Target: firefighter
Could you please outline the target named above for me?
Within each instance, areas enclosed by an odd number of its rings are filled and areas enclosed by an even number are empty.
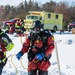
[[[6,33],[4,33],[0,28],[0,75],[1,75],[3,68],[5,65],[7,61],[6,55],[6,51],[10,51],[14,46],[13,42],[11,40]]]
[[[21,22],[21,33],[23,34],[26,30],[24,27],[24,21],[23,20],[19,21]]]
[[[50,30],[45,30],[43,25],[42,25],[40,21],[36,20],[38,21],[35,21],[34,25],[30,33],[23,44],[23,46],[21,50],[21,51],[16,54],[17,59],[20,60],[21,56],[23,56],[24,53],[28,53],[28,75],[48,75],[48,69],[51,64],[49,59],[51,58],[52,53],[54,49],[54,39],[53,35],[48,31]]]
[[[5,33],[9,33],[10,26],[6,24],[4,25],[6,25],[5,30],[6,28]]]
[[[21,34],[21,25],[19,20],[17,20],[15,24],[15,31],[17,34]]]
[[[13,24],[10,25],[9,34],[13,34],[15,30],[15,25]]]

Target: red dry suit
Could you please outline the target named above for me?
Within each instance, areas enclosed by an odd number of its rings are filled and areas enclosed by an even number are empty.
[[[24,44],[23,42],[23,46],[21,50],[23,53],[29,52],[28,53],[28,61],[29,59],[28,66],[28,71],[39,69],[43,71],[47,71],[49,67],[51,64],[49,60],[52,53],[54,49],[54,37],[49,33],[44,32],[43,34],[38,34],[33,41],[32,38],[35,38],[32,36],[26,37]],[[34,60],[36,55],[37,54],[42,52],[45,52],[45,58],[44,56],[43,60],[39,61]],[[41,37],[38,39],[36,38]],[[36,48],[34,48],[35,45]]]

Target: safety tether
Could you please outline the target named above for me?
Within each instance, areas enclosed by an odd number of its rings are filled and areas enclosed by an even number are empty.
[[[16,66],[13,62],[13,60],[12,60],[15,55],[16,57],[16,54],[12,54],[14,55],[11,55],[11,62],[14,67],[16,71],[16,75],[18,75],[18,70]],[[21,65],[24,70],[28,70],[28,68],[25,68],[22,62],[22,57],[20,60]]]

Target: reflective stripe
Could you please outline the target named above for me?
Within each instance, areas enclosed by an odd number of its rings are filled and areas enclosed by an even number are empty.
[[[8,43],[8,39],[6,37],[2,37],[2,40],[6,43]]]
[[[52,39],[54,42],[54,37],[52,35]]]
[[[2,32],[0,34],[1,35],[4,33]]]
[[[5,58],[1,60],[0,59],[0,64],[4,62],[5,62],[6,58]]]
[[[4,56],[6,56],[6,52],[3,52]]]
[[[0,51],[2,51],[2,48],[0,44]]]
[[[14,47],[14,44],[13,43],[9,43],[5,48],[9,51]]]
[[[17,28],[19,28],[21,27],[17,25],[19,24],[15,24],[16,29]]]

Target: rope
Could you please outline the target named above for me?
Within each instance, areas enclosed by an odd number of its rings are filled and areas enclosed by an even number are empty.
[[[20,40],[21,44],[23,45],[22,37],[21,35]],[[25,34],[23,35],[27,37],[28,34]]]
[[[18,70],[14,64],[12,60],[13,56],[17,55],[15,54],[14,53],[11,57],[11,62],[14,67],[16,71],[16,75],[18,75]],[[22,57],[20,60],[21,65],[23,69],[27,70],[29,69],[24,67],[22,61]]]
[[[22,36],[21,35],[20,40],[21,44],[23,44],[22,40]]]
[[[18,71],[12,60],[12,57],[16,55],[17,54],[13,54],[11,57],[11,62],[14,67],[16,71],[16,75],[18,75]]]
[[[11,55],[11,62],[14,67],[16,71],[16,75],[18,75],[18,70],[14,64],[12,60],[13,56],[17,55],[16,54],[12,54],[14,55]],[[28,68],[25,68],[22,62],[22,57],[20,60],[21,65],[24,70],[28,70]],[[34,58],[31,63],[33,62],[36,63],[39,61],[34,59],[36,58]]]
[[[12,54],[14,55],[11,55],[11,62],[14,67],[16,71],[16,75],[18,75],[18,70],[14,64],[12,60],[13,56],[17,55],[16,54]],[[22,62],[22,57],[20,60],[21,65],[23,68],[24,69],[26,70],[27,68],[24,67]],[[20,41],[23,46],[23,44],[22,37],[21,35]],[[24,35],[27,36],[27,35],[28,34]]]
[[[22,57],[20,60],[21,66],[24,68],[22,69],[28,70],[28,68],[25,68],[22,62]]]

